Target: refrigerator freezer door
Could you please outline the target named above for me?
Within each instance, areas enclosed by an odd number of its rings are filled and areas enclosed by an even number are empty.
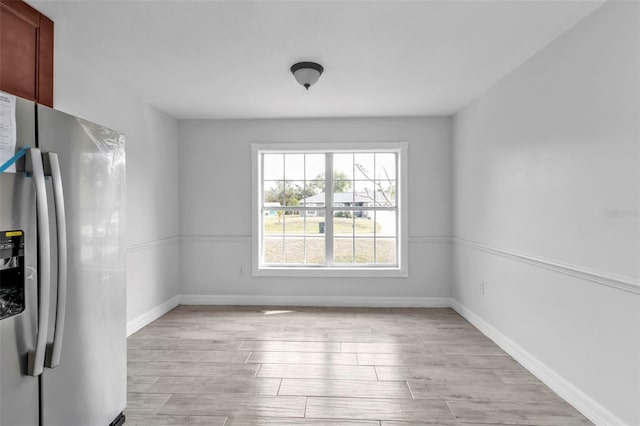
[[[37,241],[34,181],[24,175],[24,160],[18,163],[18,173],[0,173],[0,230],[22,230],[25,241],[24,267],[25,301],[25,310],[18,315],[0,320],[0,426],[35,426],[39,425],[38,408],[38,378],[27,375],[28,353],[35,349],[37,318]],[[17,116],[17,146],[22,147],[26,145],[35,146],[35,125],[34,104],[18,98],[16,106]]]
[[[42,422],[48,426],[69,426],[108,425],[124,410],[126,403],[126,322],[125,277],[126,244],[125,235],[125,169],[124,138],[122,134],[49,108],[38,106],[38,144],[43,153],[54,152],[58,154],[65,202],[67,235],[68,259],[66,316],[60,364],[54,368],[46,368],[41,379],[42,393]],[[53,297],[51,324],[55,324],[57,297]],[[56,227],[52,226],[52,252],[56,246]],[[56,330],[50,330],[49,339],[52,345]],[[53,199],[52,187],[49,187],[49,198]],[[57,250],[51,264],[56,264]],[[53,213],[49,222],[55,224]]]
[[[32,182],[23,175],[2,175],[0,177],[0,196],[3,200],[0,204],[0,230],[22,230],[25,241],[25,310],[21,314],[0,320],[0,426],[12,426],[17,425],[38,426],[38,378],[28,375],[28,354],[36,349],[37,313],[36,242],[35,195]]]

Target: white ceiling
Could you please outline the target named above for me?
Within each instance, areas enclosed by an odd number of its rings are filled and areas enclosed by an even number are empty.
[[[551,41],[601,5],[602,1],[518,1],[293,1],[28,1],[56,23],[56,48],[69,49],[74,55],[114,75],[136,91],[141,98],[177,118],[248,118],[448,115],[460,109]],[[307,92],[296,83],[289,70],[291,64],[303,60],[317,61],[326,68],[318,83]]]

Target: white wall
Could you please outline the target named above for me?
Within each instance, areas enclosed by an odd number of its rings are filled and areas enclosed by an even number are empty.
[[[127,167],[127,317],[130,332],[132,324],[143,324],[153,309],[173,299],[177,304],[179,261],[178,221],[179,212],[178,199],[177,120],[152,107],[135,96],[135,91],[112,79],[109,70],[97,69],[74,55],[68,48],[63,34],[56,33],[54,104],[56,108],[126,133]]]
[[[640,303],[639,271],[640,69],[639,5],[635,2],[609,2],[552,43],[456,115],[454,119],[454,199],[455,273],[452,295],[461,310],[513,350],[570,401],[600,424],[640,424]],[[485,284],[485,295],[479,291],[482,280]]]
[[[450,240],[438,238],[451,235],[451,146],[449,118],[416,118],[378,119],[235,120],[205,120],[179,121],[180,157],[180,202],[181,206],[180,231],[182,237],[181,278],[181,293],[189,303],[226,302],[324,303],[367,304],[387,302],[420,304],[431,302],[420,298],[448,297],[451,277]],[[251,270],[251,144],[274,142],[373,142],[377,141],[407,141],[409,156],[409,278],[379,279],[353,278],[349,279],[251,278],[250,273],[240,274],[240,267]],[[394,298],[414,298],[409,301]]]

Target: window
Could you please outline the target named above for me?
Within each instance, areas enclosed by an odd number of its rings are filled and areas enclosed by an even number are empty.
[[[297,276],[407,276],[406,211],[404,194],[406,170],[406,143],[380,144],[343,145],[325,144],[253,144],[254,188],[254,216],[253,233],[254,275]]]

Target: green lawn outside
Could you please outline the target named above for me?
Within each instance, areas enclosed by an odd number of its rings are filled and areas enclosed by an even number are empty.
[[[270,264],[286,264],[321,265],[325,263],[325,237],[287,237],[283,238],[264,238],[264,262]],[[383,264],[392,265],[396,263],[396,238],[376,238],[374,243],[374,238],[355,238],[355,254],[354,250],[354,240],[350,238],[335,238],[334,243],[334,260],[336,264]]]
[[[273,234],[278,235],[282,235],[284,229],[284,234],[320,234],[319,229],[319,222],[325,222],[325,217],[303,217],[296,215],[285,215],[279,218],[276,216],[265,216],[263,223],[265,235]],[[372,219],[360,218],[356,217],[354,222],[352,218],[334,217],[334,235],[352,235],[355,226],[355,234],[373,234],[374,228],[374,223]],[[380,232],[381,226],[377,225],[377,232]]]
[[[325,241],[324,234],[320,232],[320,224],[325,222],[325,217],[302,217],[298,215],[285,215],[280,217],[274,216],[267,216],[263,217],[264,237],[264,262],[270,264],[321,265],[325,263]],[[362,264],[375,264],[392,265],[396,264],[396,239],[383,237],[372,238],[376,225],[376,233],[380,233],[382,228],[380,224],[375,225],[373,219],[361,218],[354,218],[334,217],[334,262],[339,265]],[[355,228],[355,238],[353,238]]]

